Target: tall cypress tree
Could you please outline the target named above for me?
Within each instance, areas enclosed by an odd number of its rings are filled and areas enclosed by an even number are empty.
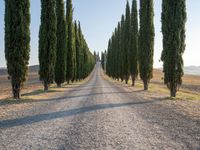
[[[66,10],[66,14],[67,28],[67,35],[68,39],[67,46],[67,68],[66,79],[69,84],[70,80],[73,80],[74,70],[74,64],[73,59],[74,61],[73,45],[73,15],[72,4],[72,0],[67,0]]]
[[[104,59],[103,64],[104,62],[103,66],[104,64],[104,70],[106,74],[107,70],[106,68],[107,58],[107,51],[105,49],[104,55]]]
[[[130,73],[129,69],[130,67],[129,57],[130,47],[130,35],[131,23],[130,8],[128,0],[127,2],[126,8],[125,27],[124,31],[125,33],[124,41],[125,40],[124,59],[124,75],[126,84],[127,84],[129,79]]]
[[[116,78],[116,56],[115,49],[116,51],[115,46],[116,46],[115,42],[116,44],[115,38],[116,28],[115,31],[113,33],[111,47],[111,56],[112,60],[111,58],[112,62],[112,66],[111,70],[112,69],[111,75],[115,80]]]
[[[112,66],[111,61],[112,57],[111,59],[112,55],[111,57],[111,39],[109,39],[107,51],[107,61],[106,65],[107,71],[106,73],[110,76],[111,76],[111,68]]]
[[[80,77],[78,78],[83,79],[84,69],[84,54],[83,47],[84,49],[83,44],[83,36],[81,26],[79,21],[78,26],[78,30],[79,44],[79,75]]]
[[[56,7],[57,25],[57,42],[56,57],[55,74],[55,81],[60,88],[61,84],[65,82],[66,72],[66,61],[67,43],[67,37],[66,22],[64,6],[64,1],[62,0],[56,0]]]
[[[120,76],[122,83],[124,80],[124,72],[125,68],[124,67],[125,62],[124,59],[125,61],[124,57],[124,53],[125,45],[124,40],[125,42],[124,38],[125,40],[125,31],[124,33],[125,27],[125,17],[123,14],[121,18],[121,22],[120,37],[120,45],[121,57],[120,72]]]
[[[182,83],[182,76],[184,75],[183,68],[183,60],[182,56],[185,50],[185,34],[186,14],[186,0],[163,0],[162,5],[162,23],[163,43],[163,50],[161,58],[163,62],[164,82],[167,86],[169,88],[171,97],[176,97],[176,94],[178,89]]]
[[[56,53],[56,29],[57,25],[56,16],[56,4],[55,0],[50,0],[52,1],[46,0],[41,0],[41,22],[39,36],[39,60],[40,66],[39,70],[40,80],[43,82],[45,91],[48,90],[50,84],[53,82],[54,78],[55,69]]]
[[[83,77],[84,79],[87,75],[87,64],[88,60],[87,49],[88,49],[85,39],[83,39],[83,62],[85,62],[83,65]],[[95,60],[95,62],[96,62],[96,61]]]
[[[137,78],[138,74],[138,20],[137,5],[137,1],[135,0],[133,0],[132,4],[131,19],[131,33],[130,31],[131,36],[130,55],[129,54],[130,58],[129,60],[130,62],[130,71],[132,79],[132,84],[134,87],[135,83],[135,79]]]
[[[116,71],[117,80],[121,79],[120,78],[120,70],[121,58],[120,43],[120,30],[121,26],[119,21],[118,23],[116,33],[116,68],[117,66]]]
[[[149,83],[153,76],[153,63],[154,45],[154,35],[155,37],[154,28],[154,24],[153,19],[154,15],[153,4],[153,0],[140,0],[140,21],[139,40],[139,62],[140,76],[143,81],[144,85],[144,90],[148,90],[148,87]]]
[[[79,31],[78,26],[76,20],[75,23],[75,41],[76,55],[76,69],[77,67],[76,72],[76,79],[79,80],[80,80],[81,76],[81,46],[80,42]]]
[[[77,75],[76,72],[77,74],[77,67],[76,52],[76,35],[75,31],[76,33],[75,29],[76,31],[75,26],[75,22],[73,22],[73,29],[72,34],[73,32],[72,37],[72,49],[73,47],[72,51],[73,57],[72,56],[73,68],[73,73],[72,80],[70,81],[74,82],[77,78],[76,79]]]
[[[105,70],[105,64],[104,66],[105,62],[105,53],[103,52],[101,52],[101,65],[103,70]]]
[[[17,0],[13,1],[9,0],[5,0],[5,55],[7,63],[7,67],[8,73],[11,79],[13,96],[16,100],[20,98],[20,92],[24,82],[25,82],[27,74],[30,49],[30,1],[28,0]]]

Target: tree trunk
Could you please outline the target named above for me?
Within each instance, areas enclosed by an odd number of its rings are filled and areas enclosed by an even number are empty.
[[[71,81],[67,80],[67,84],[71,83],[69,82]]]
[[[132,85],[134,88],[135,84],[135,75],[132,75]]]
[[[13,95],[14,99],[18,99],[16,100],[20,99],[20,89],[18,88],[14,89],[13,90]]]
[[[16,83],[12,83],[12,86],[13,98],[18,100],[18,98],[19,100],[21,95],[20,94],[20,87],[21,89],[20,84]],[[12,82],[13,82],[13,81],[12,80]]]
[[[61,88],[61,83],[58,83],[57,86],[59,88]]]
[[[48,91],[49,89],[48,83],[44,82],[44,91]]]
[[[149,84],[147,80],[143,80],[144,88],[145,91],[147,91],[149,87],[149,85],[147,84]]]
[[[128,84],[129,76],[126,76],[125,79],[125,83]]]
[[[125,83],[128,84],[128,79],[127,80],[126,78]]]
[[[176,97],[176,93],[177,91],[175,87],[173,85],[170,90],[170,93],[171,97]]]

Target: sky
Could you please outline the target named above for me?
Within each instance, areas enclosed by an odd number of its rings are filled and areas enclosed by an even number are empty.
[[[74,19],[81,21],[82,29],[90,49],[92,52],[95,51],[99,52],[104,51],[107,47],[109,38],[110,38],[114,29],[117,25],[118,21],[121,19],[121,15],[125,12],[126,0],[73,0],[74,14]],[[199,47],[200,37],[199,39],[200,31],[200,13],[199,15],[200,1],[198,0],[186,0],[187,4],[187,18],[188,16],[186,27],[186,50],[184,54],[184,60],[185,66],[189,66],[193,65],[196,66],[200,66],[200,58],[199,60],[200,52]],[[30,59],[29,64],[34,65],[38,64],[38,37],[40,21],[40,0],[31,0],[31,46]],[[155,15],[154,19],[155,25],[155,41],[154,64],[154,68],[162,67],[162,62],[159,62],[162,50],[162,44],[161,21],[161,8],[162,0],[154,0]],[[4,50],[4,0],[0,0],[0,67],[6,67],[6,64]]]

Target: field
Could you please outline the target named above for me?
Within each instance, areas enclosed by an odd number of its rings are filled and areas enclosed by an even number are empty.
[[[23,89],[22,87],[21,96],[22,102],[28,100],[26,101],[35,100],[44,100],[50,98],[54,98],[68,90],[75,87],[79,86],[79,85],[87,80],[87,79],[78,83],[70,83],[69,85],[65,84],[64,84],[62,88],[57,88],[57,86],[55,84],[51,85],[51,89],[47,92],[44,92],[42,83],[39,79],[38,70],[38,66],[34,66],[29,69],[29,70],[27,82],[25,82]],[[8,75],[4,72],[6,71],[2,71],[1,73],[0,71],[0,88],[1,86],[0,95],[0,104],[3,103],[15,103],[15,100],[12,99],[12,93],[10,80],[8,80]]]
[[[24,86],[22,90],[22,98],[25,99],[34,99],[41,98],[45,96],[50,95],[50,96],[58,94],[57,92],[56,94],[56,90],[62,90],[60,89],[56,89],[54,88],[47,93],[43,93],[43,86],[41,81],[39,80],[38,71],[37,67],[32,67],[29,72],[28,80],[27,81]],[[184,75],[183,80],[183,84],[181,87],[179,93],[178,91],[177,99],[190,100],[200,100],[200,76],[194,75]],[[154,93],[158,93],[162,96],[163,95],[169,95],[169,91],[163,83],[163,75],[162,71],[158,69],[154,69],[154,77],[151,81],[150,88],[150,92]],[[1,86],[0,95],[0,99],[1,101],[7,99],[9,99],[12,95],[11,87],[10,82],[7,75],[5,72],[1,72],[0,79],[0,88]],[[138,79],[136,82],[136,88],[141,89],[143,88],[142,82]],[[66,85],[64,86],[68,86],[72,87],[78,84],[75,83],[74,84]],[[131,79],[129,82],[130,86],[131,84]],[[52,87],[56,87],[54,84]]]

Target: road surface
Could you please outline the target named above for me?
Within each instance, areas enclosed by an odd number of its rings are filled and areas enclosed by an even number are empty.
[[[189,149],[196,150],[200,150],[200,119],[191,118],[179,112],[179,110],[166,104],[165,99],[155,97],[151,99],[145,98],[144,92],[140,91],[133,91],[115,84],[105,78],[100,68],[100,64],[97,65],[88,82],[70,91],[63,96],[54,100],[46,100],[33,103],[31,107],[25,108],[21,110],[12,110],[9,117],[0,119],[0,149],[3,150],[39,149],[60,150],[90,150],[94,149],[101,150],[125,150],[123,149],[132,150],[143,149],[152,150],[168,150],[172,149],[183,150]]]

